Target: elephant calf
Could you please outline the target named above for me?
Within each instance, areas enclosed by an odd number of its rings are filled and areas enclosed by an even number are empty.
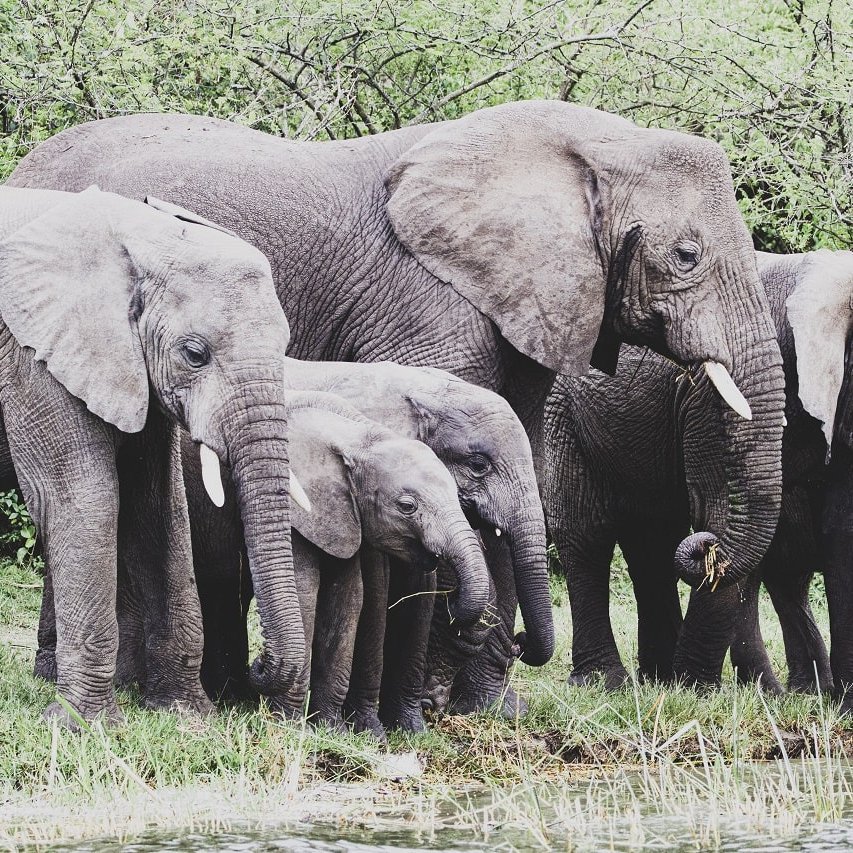
[[[815,667],[821,689],[853,685],[853,600],[850,569],[853,556],[853,418],[850,365],[853,322],[853,253],[823,251],[785,257],[758,253],[758,267],[776,325],[786,379],[786,422],[783,441],[783,488],[780,520],[765,555],[752,544],[764,536],[765,521],[751,514],[753,483],[734,481],[724,439],[714,427],[719,420],[716,398],[698,381],[657,355],[633,348],[624,350],[617,375],[557,380],[547,403],[546,430],[549,464],[546,503],[549,521],[567,577],[573,617],[573,680],[604,672],[608,686],[620,685],[626,676],[611,630],[608,612],[609,566],[616,540],[622,547],[634,585],[639,619],[639,668],[642,676],[717,681],[727,647],[741,679],[760,676],[765,687],[780,689],[766,655],[757,622],[757,590],[762,577],[781,620],[789,666],[789,685],[797,690],[814,685]],[[823,566],[830,609],[833,655],[831,667],[807,600],[811,572]],[[683,625],[673,558],[680,576],[694,587]],[[712,532],[689,538],[679,545],[691,526]],[[753,454],[755,449],[746,441],[732,453]],[[759,476],[765,461],[755,455],[751,464]]]
[[[363,605],[362,580],[373,588],[383,581],[370,575],[385,568],[378,560],[359,561],[364,548],[395,559],[397,565],[423,576],[433,574],[439,561],[445,565],[453,582],[444,604],[454,624],[466,628],[481,619],[489,599],[489,578],[480,545],[458,502],[454,480],[432,451],[420,441],[404,438],[366,418],[333,394],[291,391],[289,395],[288,418],[291,458],[310,502],[310,511],[293,507],[294,548],[297,580],[307,646],[312,644],[309,713],[330,724],[339,725],[348,690],[354,650],[357,658],[368,663],[369,670],[355,673],[361,694],[378,698],[382,648],[387,600],[369,599]],[[203,492],[191,485],[199,481],[195,454],[187,454],[185,465],[196,571],[205,628],[203,683],[214,696],[245,681],[247,656],[246,613],[250,589],[241,574],[239,517],[230,494],[222,511],[211,506]],[[363,708],[357,723],[384,738],[374,707]],[[307,669],[301,689],[293,692],[291,711],[300,712],[308,686]]]

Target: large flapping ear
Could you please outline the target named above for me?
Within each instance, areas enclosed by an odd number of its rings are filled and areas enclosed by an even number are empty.
[[[523,102],[479,111],[459,120],[439,124],[392,166],[387,177],[388,211],[397,237],[433,275],[446,282],[493,321],[511,345],[543,365],[568,375],[586,374],[604,315],[607,275],[598,249],[608,205],[608,189],[592,155],[592,147],[581,144],[566,125],[580,115],[567,105],[548,102]]]
[[[222,232],[234,237],[239,237],[234,231],[211,221],[195,213],[175,204],[158,199],[153,196],[146,196],[144,202],[155,209],[173,216],[182,221],[206,226]]]
[[[823,431],[828,447],[832,444],[839,395],[844,379],[846,347],[853,325],[853,252],[820,250],[806,255],[797,273],[797,284],[786,300],[787,318],[794,335],[800,398],[806,411],[823,423]]]
[[[131,304],[134,300],[135,272],[129,255],[114,228],[112,196],[92,187],[79,194],[72,194],[0,242],[0,315],[20,345],[34,350],[34,358],[44,362],[52,375],[72,394],[81,399],[94,414],[125,432],[139,432],[146,421],[149,389],[146,366]]]
[[[288,410],[288,437],[291,468],[306,492],[311,504],[311,511],[306,511],[291,500],[291,524],[302,536],[330,555],[343,559],[353,556],[361,545],[361,522],[353,492],[353,485],[342,448],[346,445],[353,430],[347,420],[321,408],[301,407]]]

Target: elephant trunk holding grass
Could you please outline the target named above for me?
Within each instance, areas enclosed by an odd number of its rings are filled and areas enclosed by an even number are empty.
[[[752,257],[752,245],[736,204],[728,162],[716,143],[676,132],[642,128],[611,114],[563,102],[526,101],[480,110],[462,118],[340,142],[297,144],[212,118],[177,115],[133,115],[78,125],[43,143],[21,161],[9,181],[14,185],[79,189],[93,182],[135,198],[150,193],[200,211],[248,238],[270,258],[281,303],[296,323],[291,355],[312,360],[375,361],[390,359],[412,365],[441,367],[505,396],[525,425],[538,466],[542,464],[543,406],[555,372],[583,376],[591,364],[613,371],[620,339],[650,346],[687,365],[710,362],[710,379],[743,416],[756,409],[756,419],[740,427],[767,455],[770,528],[780,489],[781,362]],[[501,699],[512,657],[515,607],[512,573],[496,570],[501,619],[478,658],[458,676],[454,691],[461,708]],[[506,561],[505,543],[489,550]],[[732,438],[736,431],[727,412],[725,429]]]
[[[150,665],[145,694],[147,704],[160,707],[177,702],[203,710],[210,708],[197,677],[202,653],[198,601],[192,576],[188,520],[180,467],[177,424],[187,429],[197,451],[205,454],[205,482],[216,497],[219,458],[234,472],[264,633],[264,650],[253,672],[256,687],[274,697],[286,694],[297,678],[305,648],[295,591],[290,543],[283,354],[290,332],[273,288],[269,264],[258,250],[189,212],[166,204],[166,211],[92,188],[77,194],[8,188],[0,188],[0,337],[0,403],[12,458],[27,505],[42,537],[56,611],[56,671],[59,695],[69,708],[56,703],[48,712],[73,723],[75,717],[120,716],[112,690],[118,638],[115,615],[117,574],[145,601],[147,654]]]
[[[813,683],[815,662],[822,688],[832,685],[826,653],[810,612],[807,590],[813,563],[823,551],[833,635],[833,669],[850,677],[849,631],[843,625],[850,575],[850,449],[849,374],[853,287],[853,254],[823,251],[793,256],[758,255],[758,268],[769,300],[784,361],[787,423],[783,443],[783,486],[779,524],[768,543],[764,522],[755,529],[756,509],[771,466],[747,434],[734,443],[718,429],[717,397],[656,355],[637,350],[625,351],[616,377],[558,378],[548,402],[546,432],[551,464],[546,497],[553,532],[568,579],[573,613],[573,659],[575,678],[603,672],[612,687],[626,677],[610,627],[607,604],[610,559],[616,540],[622,547],[635,588],[639,622],[639,667],[643,677],[689,676],[716,683],[728,645],[741,679],[760,676],[767,689],[779,690],[757,627],[757,590],[763,576],[782,619],[793,687]],[[705,560],[704,533],[682,539],[691,526],[713,532],[726,558]],[[678,575],[694,587],[683,626],[677,589]],[[833,441],[830,466],[824,466],[829,441]]]

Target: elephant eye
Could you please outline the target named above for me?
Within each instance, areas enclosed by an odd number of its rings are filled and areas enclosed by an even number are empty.
[[[397,506],[402,513],[406,515],[412,515],[418,508],[417,500],[413,497],[408,495],[404,495],[397,499]]]
[[[184,340],[180,346],[182,354],[188,365],[194,368],[199,368],[208,364],[210,360],[210,352],[207,345],[197,340]]]
[[[698,247],[694,244],[682,244],[674,247],[673,254],[678,265],[683,271],[690,271],[698,264],[700,257],[700,252]]]
[[[467,464],[472,473],[481,476],[487,473],[491,467],[491,463],[486,455],[479,453],[475,453],[468,457]]]

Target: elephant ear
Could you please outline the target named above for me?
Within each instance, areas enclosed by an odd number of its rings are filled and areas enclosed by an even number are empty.
[[[354,497],[352,481],[345,454],[341,449],[353,431],[346,419],[320,408],[302,407],[288,410],[288,439],[291,468],[306,492],[311,503],[311,511],[306,511],[291,500],[291,524],[303,537],[328,554],[341,559],[352,557],[361,545],[361,521]]]
[[[394,163],[386,177],[387,209],[397,237],[432,274],[447,283],[493,321],[514,348],[548,368],[571,375],[586,375],[601,330],[605,307],[607,277],[599,251],[608,191],[590,153],[567,133],[567,105],[530,102],[478,111],[464,118],[440,124]],[[612,368],[615,355],[599,347],[598,357]]]
[[[786,301],[787,318],[794,334],[800,400],[807,412],[822,422],[827,445],[831,446],[835,429],[836,413],[844,378],[847,341],[853,327],[853,252],[820,250],[807,255],[798,270],[796,285]]]
[[[0,315],[18,343],[33,350],[35,359],[44,362],[52,375],[73,395],[81,399],[91,412],[125,432],[139,432],[147,418],[149,389],[146,365],[131,304],[134,300],[136,275],[130,256],[113,227],[115,201],[117,197],[92,187],[57,203],[0,242]]]
[[[158,199],[153,196],[146,196],[144,200],[145,204],[155,209],[168,214],[182,221],[202,225],[222,232],[234,237],[239,237],[234,231],[211,221],[195,213],[175,204]]]

